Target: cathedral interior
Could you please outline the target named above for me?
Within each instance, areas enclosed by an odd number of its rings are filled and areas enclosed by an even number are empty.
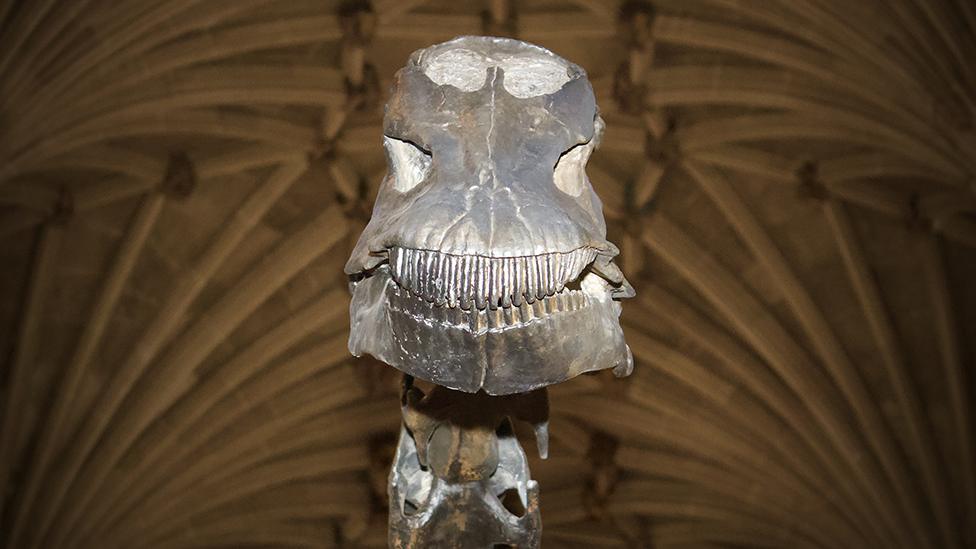
[[[587,168],[636,296],[623,304],[622,322],[635,362],[634,374],[621,380],[604,370],[552,387],[549,458],[530,462],[542,489],[543,547],[900,549],[976,547],[976,475],[972,408],[976,352],[976,5],[971,0],[356,0],[7,0],[0,2],[0,422],[0,546],[11,548],[386,547],[387,476],[399,427],[398,372],[374,359],[349,356],[349,282],[341,269],[367,220],[386,165],[381,144],[383,106],[395,72],[414,50],[461,35],[510,36],[543,46],[587,69],[607,128]]]

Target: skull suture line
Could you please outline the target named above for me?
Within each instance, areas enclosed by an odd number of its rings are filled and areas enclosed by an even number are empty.
[[[414,53],[397,75],[383,121],[389,172],[380,189],[371,218],[346,266],[352,287],[350,352],[358,356],[366,352],[410,375],[453,389],[499,395],[526,392],[594,370],[612,368],[617,375],[629,374],[633,361],[619,325],[620,299],[633,296],[633,290],[612,260],[619,251],[608,239],[600,202],[586,176],[584,167],[603,129],[585,71],[542,48],[511,39],[464,37]]]

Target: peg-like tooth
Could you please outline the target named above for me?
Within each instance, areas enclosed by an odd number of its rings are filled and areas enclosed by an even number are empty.
[[[414,250],[411,255],[411,262],[410,285],[411,290],[417,295],[419,295],[419,291],[423,270],[423,256],[422,252],[418,250]]]
[[[454,282],[453,275],[453,268],[454,256],[446,254],[442,254],[444,258],[441,276],[441,295],[442,303],[449,307],[453,306],[453,295],[454,297],[453,286]]]
[[[519,268],[520,268],[519,257],[511,258],[511,288],[509,289],[509,293],[513,306],[518,307],[523,301],[521,289],[520,285],[522,277]]]
[[[484,259],[485,266],[486,284],[485,296],[488,307],[497,306],[494,298],[497,293],[496,287],[497,283],[497,272],[495,272],[495,262],[489,258]]]
[[[500,258],[491,258],[491,303],[498,307],[502,299],[502,283],[504,279],[504,264]]]
[[[546,291],[547,295],[551,295],[555,294],[555,280],[556,276],[555,272],[557,267],[555,258],[555,254],[546,254]]]
[[[398,281],[399,285],[405,288],[409,287],[408,276],[409,265],[408,262],[408,250],[403,249],[399,249],[397,262],[398,266]]]
[[[474,308],[476,294],[477,294],[478,277],[477,268],[477,257],[466,257],[465,261],[466,265],[466,281],[465,283],[467,300]]]
[[[562,281],[560,277],[562,254],[554,253],[555,254],[550,254],[552,266],[552,280],[551,291],[554,293],[559,293]]]
[[[458,298],[457,276],[458,263],[460,258],[458,256],[448,255],[446,266],[447,271],[445,281],[445,299],[448,304],[453,307],[456,303]]]
[[[492,270],[493,274],[493,285],[492,287],[493,301],[497,308],[499,306],[502,300],[502,294],[505,288],[504,283],[504,262],[502,258],[495,258],[491,260],[493,264]]]
[[[497,328],[504,326],[503,309],[497,308],[492,309],[490,308],[486,310],[487,316],[488,329]]]
[[[499,288],[497,298],[500,307],[507,307],[506,302],[510,304],[511,280],[510,274],[508,268],[508,258],[497,258],[498,265],[499,281],[498,286]]]
[[[575,280],[578,278],[580,269],[581,269],[582,259],[584,252],[583,250],[576,250],[572,253],[572,257],[570,263],[570,268],[568,274],[568,281]]]
[[[535,302],[537,298],[536,294],[537,284],[537,274],[535,266],[535,261],[533,257],[527,257],[523,259],[525,263],[526,286],[526,290],[524,294],[527,301],[531,303]]]
[[[413,256],[412,251],[408,249],[404,249],[402,252],[403,258],[403,269],[401,275],[404,288],[409,290],[412,286],[412,282]]]
[[[475,256],[473,266],[475,271],[476,279],[474,298],[477,309],[485,309],[487,301],[488,273],[485,272],[487,264],[481,256]]]
[[[568,255],[568,266],[565,280],[567,283],[578,278],[577,268],[580,262],[581,250],[575,250]]]
[[[439,261],[439,254],[435,252],[427,252],[427,277],[425,287],[425,298],[432,303],[436,303],[437,297],[437,279],[439,275],[438,267]]]
[[[535,294],[538,299],[542,299],[546,294],[546,263],[545,256],[536,256],[534,263],[537,277],[536,284],[537,282]]]
[[[560,254],[554,254],[557,260],[555,292],[561,292],[565,284],[568,280],[567,276],[568,258],[569,260],[568,254],[558,253]]]
[[[419,255],[417,289],[418,295],[422,298],[426,298],[429,294],[428,283],[430,279],[430,261],[429,252],[422,250],[417,254]]]
[[[456,298],[459,305],[465,300],[465,256],[457,256],[456,261],[455,280]]]
[[[537,279],[536,282],[535,294],[538,299],[542,299],[546,296],[545,277],[545,262],[544,257],[536,257],[534,260]]]
[[[471,265],[470,267],[471,258],[467,256],[461,256],[459,259],[459,292],[460,296],[459,301],[463,307],[466,303],[469,307],[471,302]]]
[[[532,306],[526,302],[523,301],[519,307],[520,313],[520,317],[522,320],[522,322],[529,322],[534,318]]]
[[[427,270],[427,265],[424,256],[424,252],[421,250],[414,250],[413,255],[413,279],[411,282],[411,288],[415,294],[419,295],[423,290],[423,285],[424,275]]]
[[[575,251],[562,254],[561,260],[561,282],[563,286],[572,280],[573,280],[572,272],[573,266],[573,262],[575,255]]]
[[[531,303],[533,312],[533,316],[537,318],[543,318],[547,313],[547,309],[544,303],[544,300],[536,300]]]
[[[415,295],[422,296],[422,285],[425,278],[425,270],[424,252],[419,250],[414,252],[414,260],[413,264],[414,274],[411,288]]]
[[[468,258],[468,272],[470,278],[468,284],[470,300],[475,303],[478,292],[480,274],[478,270],[478,256],[473,256]]]
[[[492,258],[488,260],[488,271],[491,282],[491,284],[488,288],[488,305],[489,307],[493,306],[498,307],[498,295],[501,289],[501,275],[498,271],[499,264],[497,259]]]
[[[484,258],[483,261],[486,279],[485,294],[486,303],[491,308],[493,295],[497,293],[496,287],[497,281],[494,260],[490,258]]]
[[[440,254],[439,265],[439,273],[437,285],[438,295],[438,302],[441,306],[446,305],[450,279],[449,270],[449,256],[446,254]]]
[[[484,280],[484,300],[487,306],[491,307],[491,300],[493,284],[492,267],[492,262],[490,258],[480,258],[479,261],[482,265]]]
[[[514,287],[514,275],[513,270],[514,258],[505,258],[503,261],[504,266],[503,270],[504,276],[501,295],[502,302],[502,306],[507,308],[512,306],[512,297],[515,290]]]
[[[513,279],[513,285],[511,294],[513,306],[519,306],[523,303],[524,283],[525,279],[524,274],[524,258],[520,257],[512,259]]]
[[[443,275],[444,284],[443,291],[443,298],[448,307],[452,308],[456,306],[456,300],[455,281],[454,277],[455,273],[455,265],[456,257],[454,256],[445,254],[445,265]]]
[[[435,252],[428,252],[428,269],[427,267],[428,274],[426,286],[426,295],[428,300],[437,304],[438,298],[438,290],[440,274],[440,259],[443,255]]]
[[[471,331],[478,333],[482,332],[488,327],[487,316],[487,311],[481,310],[473,310],[471,314],[468,315],[470,323]]]
[[[512,325],[520,323],[520,319],[519,310],[517,307],[503,307],[499,309],[504,310],[504,315],[505,321],[507,325]]]
[[[546,254],[537,257],[537,261],[539,268],[539,287],[538,291],[541,292],[542,297],[548,295],[548,263]]]
[[[423,264],[424,268],[423,273],[423,283],[420,287],[423,297],[428,300],[432,301],[433,297],[433,283],[435,276],[434,270],[436,263],[436,258],[434,252],[424,251],[423,258]]]
[[[485,274],[480,270],[481,264],[480,258],[476,256],[469,257],[468,266],[471,275],[470,290],[471,300],[477,308],[478,294],[481,291],[481,283]],[[481,303],[485,303],[483,299]]]
[[[464,299],[463,274],[464,264],[464,256],[455,256],[452,274],[453,279],[452,284],[454,294],[454,298],[456,305],[459,305]]]

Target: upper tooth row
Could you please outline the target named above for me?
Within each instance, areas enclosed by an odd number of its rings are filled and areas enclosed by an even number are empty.
[[[394,285],[395,299],[391,301],[390,309],[427,321],[431,321],[454,327],[467,326],[471,332],[478,333],[493,329],[511,327],[521,325],[562,312],[576,311],[588,307],[590,303],[590,299],[585,292],[577,290],[566,291],[531,303],[523,301],[520,306],[462,310],[463,309],[438,306],[430,302],[413,298],[413,293]]]
[[[389,252],[389,261],[393,277],[399,285],[410,290],[416,295],[438,305],[459,306],[466,309],[474,304],[477,308],[520,305],[523,300],[529,303],[561,291],[565,284],[578,278],[580,274],[595,258],[595,249],[581,248],[571,252],[519,257],[488,257],[472,255],[453,255],[433,251],[404,248],[392,248]]]

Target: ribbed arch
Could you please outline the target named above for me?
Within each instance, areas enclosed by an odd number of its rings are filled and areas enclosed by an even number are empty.
[[[625,303],[622,321],[637,364],[630,380],[590,374],[551,389],[551,459],[537,460],[526,437],[533,475],[542,483],[544,547],[667,547],[963,548],[976,544],[976,482],[973,475],[972,394],[976,308],[965,285],[976,276],[976,94],[976,9],[965,0],[770,0],[587,0],[506,2],[279,0],[40,1],[0,3],[0,241],[4,258],[23,266],[1,272],[0,350],[5,358],[0,414],[0,545],[8,547],[385,547],[385,473],[399,424],[397,373],[372,359],[353,360],[346,351],[349,296],[340,266],[366,221],[383,172],[382,104],[395,73],[412,50],[461,34],[505,33],[546,46],[587,68],[608,130],[588,169],[637,297]],[[609,463],[591,458],[602,439],[617,442]],[[98,227],[96,238],[76,227]]]

